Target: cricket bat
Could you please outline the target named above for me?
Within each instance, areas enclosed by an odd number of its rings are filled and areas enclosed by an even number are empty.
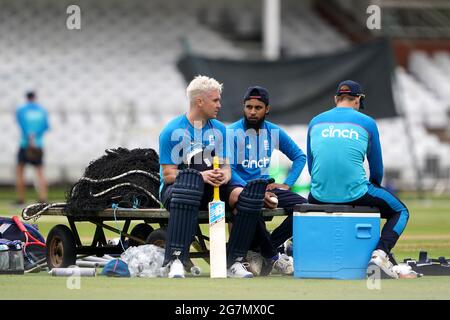
[[[226,240],[225,217],[225,203],[220,200],[219,187],[214,187],[214,196],[213,201],[209,203],[209,233],[210,241],[209,239],[210,249],[210,278],[227,278],[226,249]],[[214,157],[213,162],[213,168],[219,168],[219,161],[218,157]]]

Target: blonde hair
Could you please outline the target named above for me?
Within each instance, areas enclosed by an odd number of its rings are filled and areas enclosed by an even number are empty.
[[[186,90],[187,96],[190,102],[193,102],[195,98],[202,94],[206,93],[213,90],[218,90],[221,94],[223,85],[216,80],[212,78],[206,76],[198,75],[190,82]]]

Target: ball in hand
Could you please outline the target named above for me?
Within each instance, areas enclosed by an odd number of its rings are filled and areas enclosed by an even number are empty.
[[[277,205],[278,204],[278,200],[277,197],[272,196],[272,197],[269,198],[271,202]]]

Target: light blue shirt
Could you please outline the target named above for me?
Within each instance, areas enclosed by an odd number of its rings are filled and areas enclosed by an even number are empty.
[[[268,121],[264,121],[257,135],[255,129],[246,131],[244,118],[228,126],[227,129],[228,141],[232,149],[227,152],[231,163],[232,175],[231,184],[235,184],[245,186],[247,182],[254,179],[269,178],[269,170],[271,161],[271,157],[274,149],[280,150],[284,154],[293,162],[292,166],[284,182],[287,186],[293,186],[304,168],[306,161],[306,156],[298,146],[289,136],[285,131],[278,126]]]
[[[20,147],[24,148],[28,147],[29,139],[32,136],[34,136],[34,140],[35,146],[42,148],[43,146],[43,136],[45,132],[49,129],[48,118],[48,113],[43,107],[38,104],[33,102],[30,102],[18,108],[16,112],[16,117],[20,127],[21,131]]]
[[[162,171],[162,165],[177,165],[180,170],[185,168],[187,154],[197,148],[202,148],[209,147],[213,149],[216,156],[222,159],[226,159],[226,128],[224,124],[217,120],[213,119],[208,120],[204,126],[200,129],[194,128],[187,118],[186,113],[171,120],[161,132],[159,138],[160,174],[160,193],[164,186],[164,179]]]
[[[370,183],[381,184],[383,173],[383,166],[381,149],[377,125],[372,118],[351,108],[336,107],[319,115],[312,119],[308,127],[307,146],[308,169],[311,176],[311,193],[314,198],[323,202],[340,203],[353,201],[364,195],[368,190],[368,182],[364,166],[364,160],[367,155],[370,171]]]

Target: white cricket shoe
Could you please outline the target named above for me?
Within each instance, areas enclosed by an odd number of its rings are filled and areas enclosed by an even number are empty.
[[[185,276],[185,272],[184,267],[182,263],[179,259],[176,259],[172,261],[170,265],[170,270],[168,274],[168,278],[184,278]]]
[[[264,259],[260,253],[252,251],[249,250],[246,257],[246,261],[248,262],[248,271],[249,271],[255,276],[260,276],[263,265],[263,261]]]
[[[228,269],[227,274],[227,276],[231,278],[253,278],[253,276],[252,272],[249,272],[246,267],[248,266],[248,264],[237,261]]]
[[[388,255],[382,250],[378,249],[374,251],[373,251],[371,259],[368,264],[368,268],[377,267],[380,269],[380,274],[382,279],[398,279],[399,277],[398,273],[394,271],[393,266],[393,265],[390,261]]]
[[[279,274],[288,275],[292,275],[294,272],[293,261],[290,257],[285,254],[280,254],[278,258],[273,264],[273,270],[277,271]]]

